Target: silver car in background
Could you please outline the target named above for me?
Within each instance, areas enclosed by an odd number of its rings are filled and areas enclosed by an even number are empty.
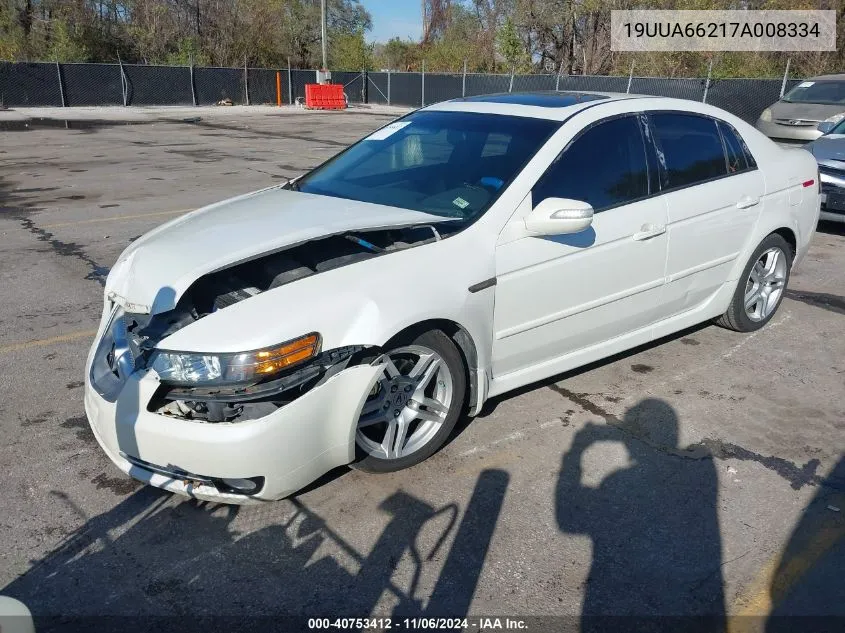
[[[821,208],[820,219],[825,220],[845,223],[845,117],[822,136],[804,147],[813,154],[819,165],[819,176],[821,184]],[[823,132],[827,126],[821,125]]]
[[[791,142],[806,142],[814,140],[845,118],[845,74],[837,74],[814,77],[801,82],[775,103],[763,111],[756,123],[756,128],[772,139]]]

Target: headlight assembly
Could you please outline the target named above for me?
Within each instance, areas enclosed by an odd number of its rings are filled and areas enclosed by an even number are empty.
[[[321,340],[319,334],[311,333],[277,346],[248,352],[212,354],[158,350],[153,351],[147,365],[157,372],[162,382],[175,385],[225,385],[243,383],[253,383],[274,375],[288,368],[315,357],[320,351]]]
[[[765,108],[767,109],[764,109],[760,116],[760,120],[766,122],[770,122],[772,119],[772,114],[770,108]]]
[[[825,123],[831,123],[835,125],[837,124],[845,118],[845,111],[831,116],[824,120]]]

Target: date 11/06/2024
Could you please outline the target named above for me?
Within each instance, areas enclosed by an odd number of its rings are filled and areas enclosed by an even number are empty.
[[[417,617],[400,619],[388,618],[308,618],[308,630],[325,630],[338,629],[380,631],[396,629],[409,630],[445,631],[450,630],[474,630],[481,631],[504,630],[524,630],[528,627],[524,620],[516,618],[486,617],[468,618],[451,618]]]

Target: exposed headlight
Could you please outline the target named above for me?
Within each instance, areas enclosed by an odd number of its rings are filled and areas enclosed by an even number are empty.
[[[831,123],[835,125],[837,124],[845,118],[845,111],[834,115],[824,120],[825,123]]]
[[[772,119],[772,114],[770,109],[766,108],[761,114],[759,118],[761,119],[759,120],[766,122],[770,122]]]
[[[154,350],[147,365],[157,372],[162,382],[181,385],[219,385],[255,382],[314,357],[319,353],[321,341],[319,333],[312,333],[277,346],[248,352],[236,353],[205,354],[164,350]]]

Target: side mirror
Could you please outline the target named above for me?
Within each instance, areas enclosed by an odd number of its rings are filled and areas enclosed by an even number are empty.
[[[835,127],[835,123],[828,121],[821,121],[817,126],[817,130],[823,134],[827,134],[829,132]]]
[[[34,622],[30,610],[21,602],[10,597],[0,596],[0,628],[3,632],[14,633],[35,633]]]
[[[543,236],[550,235],[571,234],[585,230],[592,224],[593,214],[593,208],[586,202],[569,199],[557,198],[547,198],[537,204],[534,208],[524,219],[525,227],[530,234]]]

